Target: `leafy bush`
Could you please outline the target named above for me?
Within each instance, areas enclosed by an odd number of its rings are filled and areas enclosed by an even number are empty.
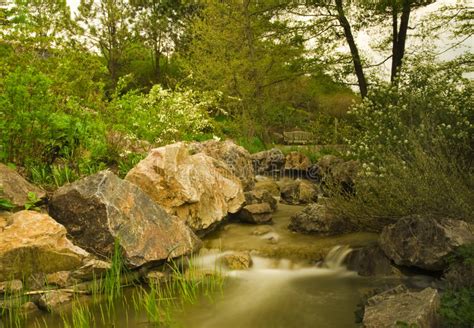
[[[350,111],[358,130],[349,141],[350,147],[349,155],[362,161],[362,171],[356,182],[356,196],[342,196],[335,192],[329,204],[334,211],[352,219],[366,229],[379,231],[387,224],[403,216],[414,214],[435,217],[451,217],[468,221],[474,220],[474,171],[472,167],[474,134],[474,105],[472,95],[473,83],[463,77],[460,71],[450,65],[441,67],[431,65],[415,67],[402,76],[399,88],[392,86],[381,86],[371,93],[368,98]]]
[[[154,85],[148,94],[141,94],[135,90],[116,98],[111,104],[108,115],[112,116],[111,123],[115,130],[125,133],[133,138],[145,140],[159,145],[184,139],[190,136],[199,137],[200,135],[213,132],[214,128],[211,114],[219,109],[219,95],[215,93],[199,92],[190,90],[178,91],[165,90],[159,85]]]
[[[399,155],[390,154],[385,157],[384,173],[362,175],[356,179],[356,194],[350,198],[336,192],[332,193],[332,198],[328,200],[329,205],[335,212],[351,219],[366,229],[379,231],[387,224],[392,223],[398,218],[409,215],[417,214],[439,218],[448,217],[470,221],[474,220],[474,174],[473,170],[462,165],[443,155],[443,151],[433,155],[425,152],[419,147],[412,152],[412,159],[404,163]]]
[[[442,317],[442,327],[450,327],[469,328],[474,325],[474,288],[465,288],[458,290],[451,290],[446,292],[442,295],[441,302],[440,313]]]
[[[472,160],[474,153],[474,100],[472,96],[474,89],[473,81],[463,77],[462,69],[454,64],[432,65],[414,65],[401,76],[399,86],[382,84],[374,88],[371,94],[363,101],[351,109],[350,113],[359,130],[348,140],[352,150],[352,155],[377,168],[383,165],[385,154],[394,153],[400,154],[402,159],[408,159],[414,146],[421,145],[425,151],[436,150],[431,148],[433,144],[442,143],[450,153],[460,155],[465,159]],[[414,139],[410,140],[406,135],[414,135]],[[416,142],[413,146],[411,140]]]

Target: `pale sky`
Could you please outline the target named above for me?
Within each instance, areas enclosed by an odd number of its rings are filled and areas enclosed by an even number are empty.
[[[412,18],[413,23],[413,18],[417,19],[431,12],[435,11],[442,5],[449,5],[454,4],[457,2],[464,2],[467,0],[440,0],[428,6],[422,8],[415,13]],[[468,52],[472,52],[474,48],[474,38],[471,37],[470,39],[466,40],[460,48],[451,50],[441,56],[441,58],[445,60],[453,58],[460,54]],[[436,44],[437,48],[441,51],[447,48],[448,44],[447,39],[449,36],[444,37],[441,34],[441,38]],[[365,33],[359,33],[357,39],[358,43],[363,45],[368,44],[371,37]],[[73,12],[76,10],[81,0],[67,0],[67,2]],[[370,57],[371,49],[363,49],[367,52]],[[407,45],[408,47],[412,40],[409,40]],[[375,57],[377,55],[374,53]]]

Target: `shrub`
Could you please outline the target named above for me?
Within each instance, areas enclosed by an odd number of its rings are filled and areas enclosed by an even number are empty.
[[[451,65],[439,66],[432,65],[424,66],[417,65],[408,71],[400,79],[399,86],[382,85],[376,88],[366,99],[351,110],[352,118],[358,130],[349,141],[350,150],[348,155],[361,160],[362,171],[356,182],[356,195],[349,197],[334,192],[329,204],[333,211],[352,219],[367,229],[379,231],[387,224],[403,216],[415,214],[428,215],[436,218],[449,217],[470,221],[474,220],[474,172],[472,164],[474,157],[474,105],[472,95],[473,83],[462,76],[462,71]]]
[[[0,161],[15,163],[26,167],[30,175],[35,174],[36,178],[46,183],[52,172],[52,166],[56,165],[67,166],[72,170],[80,171],[80,167],[87,163],[100,160],[104,157],[106,152],[105,133],[105,125],[100,121],[100,117],[71,99],[66,103],[59,102],[51,88],[51,80],[45,75],[33,69],[25,69],[19,68],[7,75],[0,90],[0,129],[2,133],[0,137]]]
[[[211,113],[218,111],[219,95],[215,93],[199,92],[190,90],[178,91],[165,90],[159,85],[154,85],[148,94],[141,94],[135,90],[129,92],[122,96],[116,98],[111,104],[109,109],[112,119],[105,118],[110,121],[114,129],[127,134],[134,138],[145,140],[158,145],[177,141],[186,138],[190,140],[190,136],[199,137],[200,135],[213,132],[214,128]]]
[[[474,100],[472,96],[474,89],[474,82],[464,77],[462,69],[452,64],[438,65],[414,65],[401,76],[398,86],[382,84],[375,88],[366,99],[352,108],[350,113],[358,130],[348,141],[351,147],[351,154],[376,168],[382,166],[385,158],[385,154],[398,153],[402,159],[405,157],[409,158],[414,146],[421,146],[425,151],[432,152],[440,150],[432,147],[438,143],[445,145],[450,154],[459,155],[468,160],[472,160],[474,153]],[[410,140],[406,135],[413,135],[414,139]],[[413,146],[411,141],[417,141]]]

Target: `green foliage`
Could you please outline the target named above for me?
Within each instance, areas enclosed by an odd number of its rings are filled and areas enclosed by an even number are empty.
[[[459,247],[451,254],[447,257],[447,262],[450,264],[461,262],[462,264],[474,266],[474,243],[470,243],[472,244],[463,245]]]
[[[243,147],[252,154],[266,150],[266,146],[265,145],[260,138],[256,137],[252,137],[248,138],[241,137],[236,140],[237,144],[238,144]]]
[[[473,83],[463,77],[460,70],[450,65],[442,66],[422,65],[414,67],[405,74],[398,90],[390,86],[382,86],[361,103],[355,106],[351,113],[358,129],[349,141],[350,145],[349,155],[357,158],[362,161],[362,171],[356,184],[356,196],[348,198],[336,195],[329,203],[335,212],[351,218],[368,229],[379,230],[386,224],[406,215],[417,214],[434,217],[450,217],[472,221],[474,210],[474,173],[472,169],[474,130],[474,110],[472,94]]]
[[[33,166],[38,164],[47,163],[51,164],[58,159],[73,161],[79,157],[81,148],[88,148],[97,155],[104,150],[104,145],[99,144],[105,137],[99,137],[104,128],[94,120],[87,120],[91,116],[85,111],[76,111],[72,108],[63,108],[56,102],[51,89],[51,80],[45,75],[33,69],[24,70],[20,68],[6,76],[0,96],[0,126],[3,132],[0,141],[0,160],[26,164]]]
[[[441,306],[439,312],[442,317],[442,327],[449,327],[470,328],[474,323],[474,288],[470,288],[465,288],[458,290],[452,290],[444,293],[441,298]]]
[[[6,199],[0,198],[0,210],[6,210],[8,211],[14,208],[15,207],[11,202],[10,200]]]
[[[27,197],[28,200],[27,201],[25,204],[25,210],[39,210],[38,203],[42,200],[38,198],[35,192],[28,192]]]
[[[159,85],[154,85],[148,94],[140,94],[136,91],[131,91],[113,101],[108,111],[113,114],[111,123],[115,130],[125,133],[131,138],[146,140],[154,144],[160,145],[181,140],[186,136],[197,136],[208,133],[214,130],[211,114],[219,110],[219,94],[212,92],[199,92],[190,90],[178,91],[165,90]]]
[[[350,112],[358,129],[349,141],[354,156],[370,164],[373,168],[383,164],[385,154],[398,153],[408,161],[413,146],[421,145],[427,152],[438,143],[442,143],[451,153],[460,155],[467,159],[471,158],[474,153],[474,98],[472,97],[474,85],[472,81],[463,77],[463,69],[455,62],[450,64],[442,65],[429,64],[415,65],[405,72],[400,79],[399,87],[382,84],[375,89],[365,100],[352,108]],[[408,137],[412,134],[417,136],[410,141]],[[412,144],[412,140],[417,142]]]

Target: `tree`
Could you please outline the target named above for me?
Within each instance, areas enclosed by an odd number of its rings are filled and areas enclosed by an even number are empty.
[[[410,16],[415,9],[433,2],[429,0],[392,0],[370,1],[365,0],[355,1],[334,0],[326,1],[316,0],[303,5],[289,5],[289,12],[295,15],[313,17],[308,27],[313,30],[308,32],[317,42],[318,46],[324,46],[325,42],[337,42],[343,40],[349,48],[353,71],[356,76],[361,96],[366,98],[368,91],[366,68],[380,65],[391,59],[391,67],[390,80],[395,83],[402,67],[408,35]],[[375,27],[383,30],[383,21],[391,20],[391,32],[389,37],[391,48],[391,53],[385,60],[378,64],[366,63],[367,59],[363,58],[355,37],[358,32],[364,28]],[[342,60],[335,60],[336,63]],[[383,44],[380,48],[384,49]]]
[[[301,75],[304,60],[301,56],[304,50],[302,41],[297,35],[288,33],[285,24],[272,19],[277,13],[275,8],[280,8],[277,1],[262,2],[249,0],[242,1],[230,0],[219,2],[208,2],[205,7],[192,22],[190,43],[186,47],[187,51],[183,56],[186,67],[192,76],[192,80],[197,87],[210,90],[218,89],[222,91],[229,101],[234,114],[242,116],[249,115],[260,120],[265,117],[264,112],[265,92],[272,86],[278,83]]]
[[[135,17],[134,32],[136,37],[150,52],[153,80],[154,83],[164,83],[164,78],[162,68],[167,62],[171,53],[176,50],[176,45],[180,36],[184,31],[185,18],[193,13],[196,5],[192,4],[186,4],[180,1],[160,0],[134,0],[129,3],[134,10]]]
[[[132,24],[130,7],[126,1],[122,0],[102,0],[98,1],[92,0],[82,0],[78,8],[79,14],[77,18],[78,23],[83,27],[83,35],[87,38],[91,45],[99,50],[105,60],[112,84],[111,89],[116,87],[120,75],[120,70],[123,64],[123,55],[126,48],[131,40],[131,33],[129,27]]]

